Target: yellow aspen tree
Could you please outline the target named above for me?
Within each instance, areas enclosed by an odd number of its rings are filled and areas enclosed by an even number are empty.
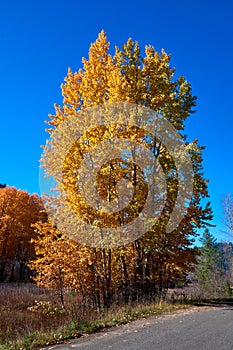
[[[79,138],[65,158],[62,181],[58,184],[67,194],[66,199],[74,211],[82,217],[84,221],[104,227],[115,227],[129,221],[139,214],[146,198],[147,190],[143,174],[135,163],[130,164],[121,159],[115,159],[105,162],[97,176],[96,183],[101,198],[109,202],[117,198],[117,183],[123,179],[130,181],[135,189],[133,204],[124,211],[125,217],[120,217],[118,212],[108,215],[102,210],[97,219],[97,211],[89,206],[82,197],[77,184],[78,175],[77,171],[85,155],[99,143],[108,140],[110,145],[116,136],[124,140],[129,139],[141,144],[145,143],[162,167],[166,181],[167,198],[162,212],[156,223],[140,238],[124,247],[116,249],[93,248],[83,251],[79,245],[80,261],[86,261],[89,255],[89,268],[85,281],[87,289],[91,289],[93,284],[93,294],[98,299],[97,304],[109,305],[117,289],[120,285],[126,301],[148,296],[152,296],[179,278],[183,278],[195,261],[196,252],[192,247],[198,229],[207,226],[212,217],[210,203],[203,200],[208,198],[207,180],[203,177],[202,161],[202,148],[196,139],[188,145],[184,133],[186,120],[194,111],[196,97],[192,95],[191,85],[182,76],[175,78],[175,69],[170,66],[171,57],[163,49],[160,54],[151,46],[146,46],[144,57],[137,42],[130,39],[121,48],[117,48],[113,57],[109,52],[109,43],[103,30],[95,41],[90,47],[88,59],[83,59],[83,67],[73,74],[70,68],[62,86],[63,102],[61,106],[55,105],[55,114],[48,123],[52,128],[48,130],[51,135],[65,119],[77,118],[77,125],[84,123],[82,112],[91,107],[106,105],[112,102],[128,102],[147,107],[154,111],[170,122],[177,131],[181,132],[181,136],[188,149],[194,172],[193,192],[187,214],[176,228],[171,232],[166,232],[166,226],[176,203],[179,186],[176,164],[168,150],[159,139],[140,129],[135,130],[127,125],[121,125],[119,115],[119,125],[109,124],[90,129]],[[49,148],[45,148],[45,152],[42,159],[43,164],[50,162],[51,173],[56,170],[56,154],[52,160],[48,156]],[[35,269],[39,270],[40,262]],[[86,258],[82,260],[82,252]],[[71,191],[76,185],[76,191]]]

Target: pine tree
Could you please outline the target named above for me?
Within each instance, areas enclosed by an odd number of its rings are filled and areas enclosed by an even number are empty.
[[[198,267],[196,272],[196,276],[198,281],[203,287],[204,291],[210,294],[211,293],[218,297],[218,293],[222,291],[223,285],[223,281],[221,277],[223,276],[224,258],[222,251],[219,248],[216,238],[210,233],[208,229],[205,229],[204,233],[200,240],[202,244],[200,248],[200,256],[198,259]]]

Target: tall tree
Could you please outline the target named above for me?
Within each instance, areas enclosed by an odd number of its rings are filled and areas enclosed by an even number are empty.
[[[202,151],[204,147],[200,146],[196,140],[188,144],[184,133],[186,119],[193,113],[197,98],[192,95],[191,86],[183,76],[175,78],[175,69],[170,66],[170,56],[163,49],[160,54],[151,46],[146,46],[144,58],[138,43],[130,39],[123,45],[122,49],[117,48],[114,56],[109,53],[109,43],[103,30],[99,35],[95,43],[91,44],[88,59],[83,59],[83,68],[75,72],[68,70],[68,74],[62,87],[63,102],[61,106],[55,105],[55,115],[50,115],[48,132],[51,136],[63,122],[70,118],[77,118],[77,122],[82,123],[82,115],[77,112],[86,110],[90,107],[108,104],[110,102],[119,102],[126,101],[148,107],[161,115],[167,120],[181,133],[184,142],[188,148],[194,171],[193,193],[186,215],[177,228],[170,233],[166,233],[166,226],[175,204],[178,191],[178,183],[176,165],[168,151],[157,139],[150,140],[150,136],[138,129],[137,136],[137,142],[145,142],[162,166],[167,184],[167,197],[165,205],[159,219],[146,234],[126,247],[122,247],[117,252],[110,249],[94,249],[91,254],[96,260],[94,265],[100,263],[98,283],[102,280],[102,286],[109,300],[110,291],[116,280],[127,300],[130,293],[137,299],[139,295],[148,294],[154,294],[187,273],[196,259],[196,252],[192,246],[198,229],[208,226],[212,216],[212,212],[208,198],[207,180],[204,178],[202,166]],[[57,186],[73,195],[66,198],[75,211],[87,222],[94,222],[96,218],[96,212],[87,205],[78,191],[74,194],[71,190],[77,183],[77,169],[82,161],[83,155],[105,139],[112,140],[116,136],[133,140],[135,136],[127,126],[106,125],[97,129],[93,129],[83,135],[66,158],[62,180]],[[129,166],[123,159],[105,162],[97,178],[100,196],[109,202],[117,196],[117,184],[120,180],[125,178],[131,182],[137,191],[133,206],[128,208],[126,214],[123,218],[116,214],[108,217],[105,212],[96,220],[112,227],[121,220],[126,220],[141,211],[138,205],[146,195],[147,188],[143,181],[143,175],[134,164]],[[50,146],[46,145],[42,159],[42,163],[45,167],[49,165],[52,172],[56,170],[56,154],[51,158],[49,154]],[[117,261],[118,272],[113,272],[113,261]]]

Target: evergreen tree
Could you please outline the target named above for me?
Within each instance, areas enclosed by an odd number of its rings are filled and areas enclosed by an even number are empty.
[[[212,294],[217,294],[221,291],[222,287],[222,282],[224,262],[224,258],[223,254],[219,248],[216,238],[210,233],[208,229],[205,229],[204,233],[200,240],[202,244],[200,251],[200,256],[198,259],[198,263],[199,263],[196,275],[198,281],[203,288],[205,292]]]

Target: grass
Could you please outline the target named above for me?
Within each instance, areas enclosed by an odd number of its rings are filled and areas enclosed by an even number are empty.
[[[45,290],[37,288],[34,284],[9,284],[0,284],[0,349],[5,349],[3,345],[13,343],[22,338],[31,338],[35,337],[35,334],[43,333],[51,330],[64,324],[64,320],[61,313],[52,314],[49,312],[32,312],[29,308],[34,305],[36,300],[40,300],[46,303],[52,298],[51,293]],[[66,317],[65,322],[69,321]]]
[[[188,304],[169,303],[163,302],[153,303],[149,305],[137,305],[133,308],[126,306],[125,307],[113,306],[108,310],[102,310],[100,313],[95,310],[81,310],[80,305],[76,296],[68,296],[66,310],[60,308],[56,298],[49,292],[39,288],[32,284],[0,284],[0,350],[25,350],[40,349],[47,345],[59,343],[71,338],[79,337],[86,333],[96,332],[102,329],[126,323],[138,319],[173,311],[178,309],[190,307]]]

